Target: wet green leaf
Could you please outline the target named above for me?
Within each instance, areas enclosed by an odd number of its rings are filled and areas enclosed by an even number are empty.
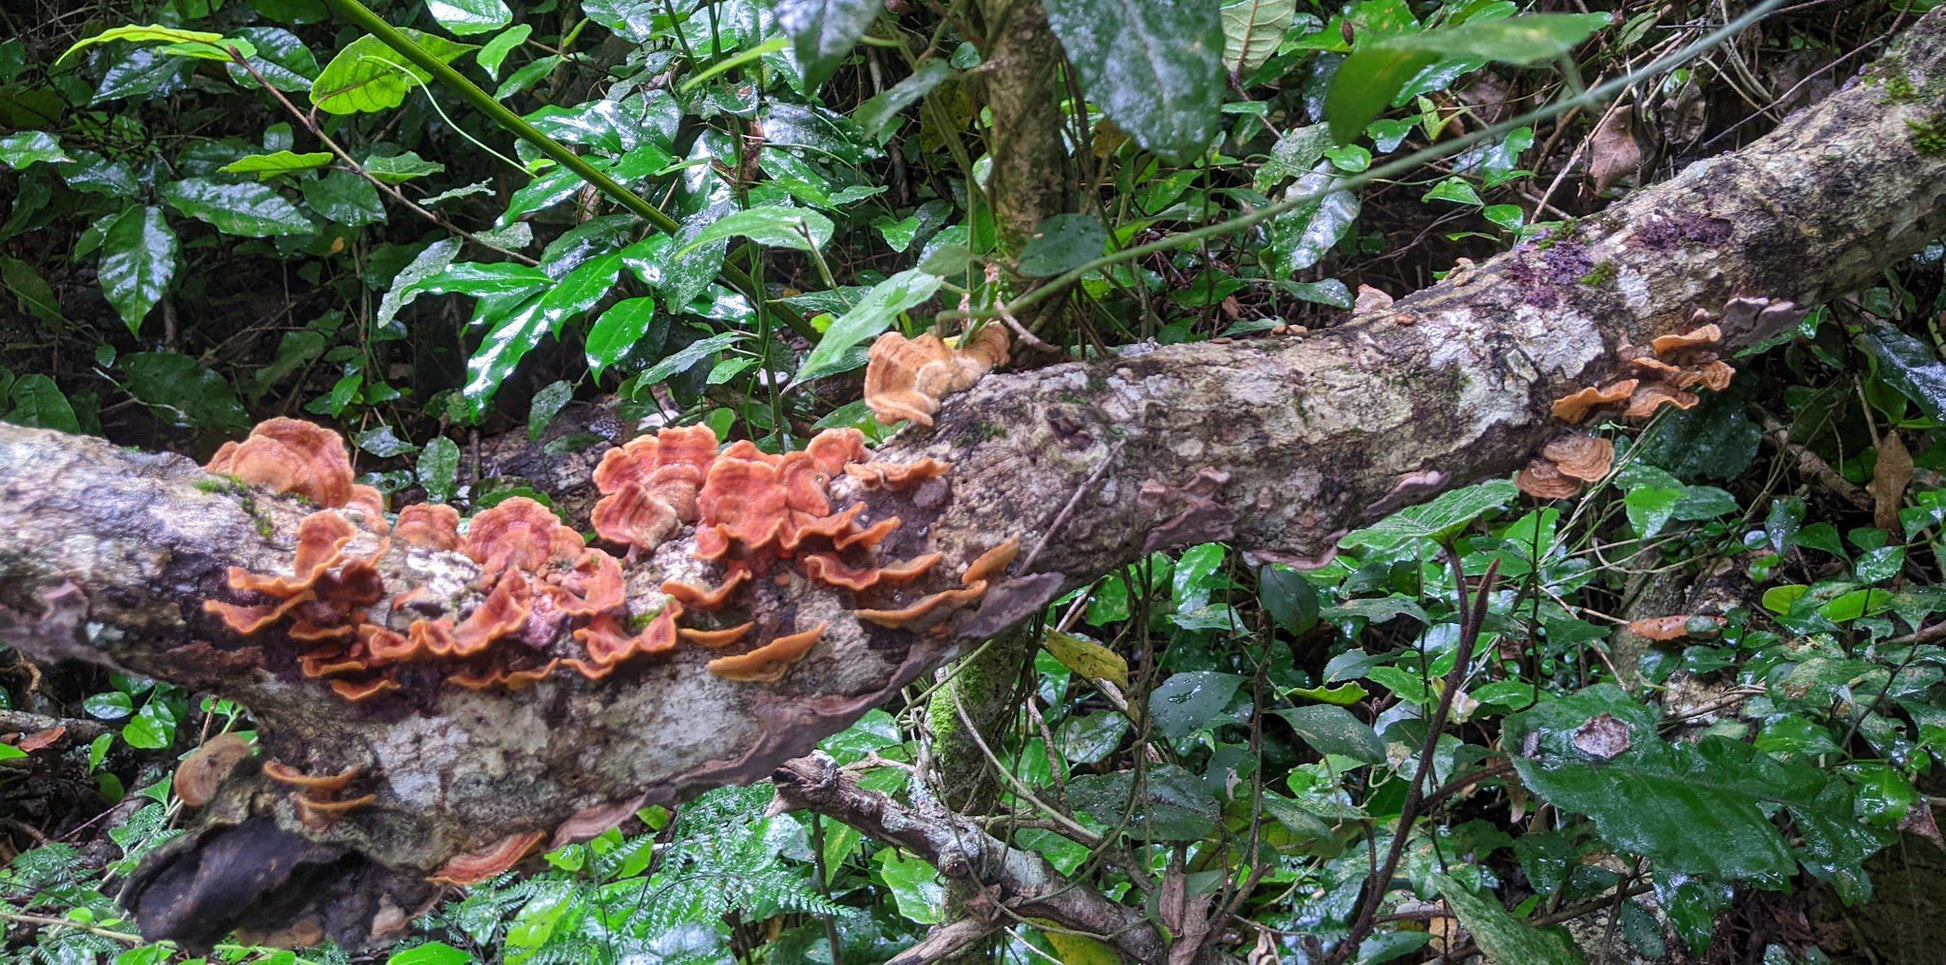
[[[1318,704],[1296,708],[1280,709],[1273,713],[1287,721],[1305,742],[1320,753],[1340,755],[1371,764],[1382,763],[1385,759],[1385,746],[1371,727],[1342,707],[1330,704]]]
[[[64,162],[74,160],[64,153],[55,135],[42,131],[20,131],[0,136],[0,160],[15,170],[21,170],[39,162]]]
[[[446,171],[445,165],[422,158],[415,152],[408,151],[395,155],[366,157],[363,165],[367,172],[378,180],[387,184],[398,184],[419,177]]]
[[[352,227],[385,221],[384,210],[376,190],[370,182],[348,171],[333,171],[321,178],[302,182],[301,191],[307,203],[314,212],[334,222]]]
[[[1061,274],[1079,267],[1101,256],[1108,239],[1108,233],[1097,217],[1080,214],[1061,214],[1044,219],[1036,228],[1019,255],[1019,271],[1028,277],[1047,277]]]
[[[115,308],[133,335],[138,334],[143,319],[165,294],[177,268],[179,247],[177,237],[158,206],[132,206],[124,211],[105,232],[98,275],[104,295]]]
[[[1223,90],[1221,59],[1225,48],[1225,35],[1216,3],[1183,3],[1172,0],[1047,0],[1043,4],[1051,26],[1074,65],[1091,99],[1100,103],[1107,115],[1144,147],[1173,163],[1186,163],[1201,153],[1216,133]]]
[[[7,393],[4,414],[5,421],[20,425],[32,426],[79,434],[82,430],[72,405],[51,378],[40,374],[28,374],[15,380]]]
[[[532,26],[522,23],[513,26],[498,34],[484,44],[475,56],[476,61],[490,78],[498,78],[500,68],[506,57],[528,39],[532,33]]]
[[[1539,928],[1507,911],[1495,894],[1476,895],[1452,877],[1441,875],[1434,877],[1442,897],[1490,961],[1507,963],[1526,962],[1545,962],[1557,965],[1576,965],[1586,960],[1568,930],[1561,926]]]
[[[175,56],[218,61],[231,60],[228,49],[233,47],[246,57],[256,53],[250,42],[217,33],[156,25],[139,26],[129,25],[109,29],[75,43],[56,60],[57,67],[82,50],[103,43],[122,41],[140,44],[166,44],[162,51]]]
[[[511,22],[512,14],[503,0],[426,0],[426,7],[431,16],[450,32],[457,36],[467,36],[499,30]]]
[[[297,173],[312,170],[329,165],[335,156],[328,152],[294,153],[290,151],[278,151],[273,153],[249,155],[218,168],[221,173],[236,174],[255,174],[259,180],[266,180],[277,175]]]
[[[861,104],[854,113],[854,118],[867,137],[877,138],[882,134],[895,116],[923,98],[951,75],[952,71],[946,60],[936,58],[925,61],[906,79]]]
[[[1234,74],[1246,74],[1267,62],[1283,41],[1285,33],[1294,24],[1297,7],[1296,0],[1242,0],[1221,7],[1221,22],[1225,39],[1223,65]]]
[[[804,362],[795,382],[800,383],[834,373],[846,350],[878,335],[892,327],[901,313],[924,302],[936,293],[943,281],[938,277],[913,268],[892,276],[874,287],[850,310],[834,321]]]
[[[884,6],[882,0],[779,0],[775,9],[778,23],[791,38],[797,60],[805,76],[807,88],[814,89],[822,85],[845,59]]]
[[[1313,194],[1322,195],[1303,202],[1275,217],[1269,226],[1280,272],[1293,274],[1316,265],[1348,231],[1362,209],[1357,195],[1345,190],[1330,191],[1331,185],[1340,179],[1329,162],[1322,162],[1292,185],[1285,193],[1285,200]]]
[[[33,266],[22,260],[0,255],[0,281],[23,310],[57,328],[64,328],[68,323],[52,288]]]
[[[1301,634],[1317,624],[1319,616],[1319,600],[1315,588],[1297,572],[1284,567],[1266,566],[1259,571],[1259,599],[1265,610],[1287,632]]]
[[[409,91],[429,80],[430,75],[408,61],[374,35],[359,37],[336,54],[311,84],[310,96],[314,105],[327,113],[344,114],[380,111],[400,106]],[[475,47],[408,28],[399,31],[441,63],[449,63]]]
[[[155,411],[192,426],[211,429],[240,430],[249,424],[248,416],[228,382],[190,356],[165,352],[124,354],[116,364],[126,377],[128,390],[135,398]]]
[[[586,358],[592,372],[598,379],[606,368],[622,358],[646,336],[656,319],[656,304],[653,298],[644,296],[623,300],[605,310],[590,329],[585,342]],[[666,335],[666,320],[661,327]]]
[[[1876,363],[1879,376],[1913,402],[1933,420],[1946,422],[1946,367],[1928,344],[1894,328],[1880,326],[1861,336],[1859,342]]]
[[[637,378],[641,385],[651,385],[684,371],[711,355],[732,345],[748,336],[740,332],[724,332],[693,342],[661,360]]]
[[[162,188],[163,199],[179,213],[207,222],[224,234],[246,237],[265,237],[311,234],[315,228],[297,208],[266,185],[255,183],[229,184],[198,178],[190,178],[169,183]]]
[[[415,478],[433,499],[443,502],[451,500],[455,494],[460,452],[456,443],[442,435],[430,440],[420,452],[415,469]]]
[[[686,255],[711,242],[741,236],[762,245],[806,251],[821,249],[830,238],[835,228],[831,220],[818,212],[805,209],[766,205],[729,214],[705,228],[678,251],[678,255]]]
[[[1170,740],[1179,740],[1215,721],[1230,702],[1245,679],[1241,675],[1210,671],[1193,671],[1174,674],[1166,679],[1151,693],[1148,704],[1151,718],[1157,730]]]
[[[1483,515],[1503,508],[1518,498],[1518,490],[1511,480],[1491,480],[1443,494],[1431,502],[1406,508],[1367,528],[1353,532],[1340,541],[1344,547],[1368,549],[1378,554],[1391,554],[1410,549],[1416,541],[1423,539],[1438,542],[1446,540]]]
[[[1213,833],[1221,810],[1201,779],[1178,765],[1166,764],[1147,767],[1140,796],[1136,795],[1136,772],[1128,769],[1110,774],[1080,776],[1069,781],[1068,797],[1075,807],[1095,820],[1112,827],[1126,823],[1125,832],[1133,836],[1158,840],[1194,841]]]

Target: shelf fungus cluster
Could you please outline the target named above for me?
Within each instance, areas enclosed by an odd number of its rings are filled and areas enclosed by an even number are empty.
[[[845,475],[863,489],[908,490],[937,483],[951,466],[931,458],[905,464],[876,463],[857,429],[829,430],[798,451],[772,455],[743,440],[721,450],[707,427],[668,428],[607,451],[593,477],[602,496],[590,519],[598,539],[626,549],[622,559],[594,546],[539,502],[517,496],[478,513],[463,528],[451,506],[408,505],[389,523],[379,493],[355,484],[342,438],[299,420],[275,419],[260,426],[244,442],[227,444],[208,468],[278,492],[302,495],[320,507],[298,524],[290,574],[264,574],[233,567],[226,576],[238,600],[206,600],[204,608],[237,634],[253,635],[275,626],[304,649],[296,666],[349,701],[368,700],[426,679],[463,688],[520,690],[562,670],[599,681],[634,659],[673,652],[683,643],[724,651],[744,641],[760,620],[728,618],[739,589],[769,575],[782,585],[800,577],[853,595],[860,619],[889,627],[930,631],[983,595],[989,578],[1011,562],[1015,540],[975,560],[955,587],[917,594],[942,558],[937,552],[891,563],[880,559],[881,545],[902,524],[897,516],[865,523],[866,504],[833,505],[829,484]],[[479,566],[482,601],[463,615],[447,614],[419,586],[388,594],[377,563],[395,544],[462,553]],[[662,585],[665,601],[630,601],[623,566],[693,528],[695,557],[720,569],[721,583],[707,588],[674,581]],[[826,625],[789,629],[757,647],[708,660],[708,672],[737,681],[778,681],[818,644]]]
[[[895,331],[881,334],[870,348],[863,398],[880,422],[889,426],[905,419],[929,428],[944,396],[969,389],[986,372],[1007,362],[1011,346],[1007,331],[998,324],[988,324],[968,336],[957,349],[935,334],[926,334],[912,340]]]
[[[1719,355],[1726,325],[1737,331],[1775,332],[1793,323],[1804,314],[1789,302],[1739,296],[1728,301],[1720,317],[1698,309],[1687,331],[1654,338],[1648,347],[1624,346],[1618,355],[1632,369],[1632,377],[1581,389],[1552,401],[1552,415],[1571,426],[1613,417],[1644,423],[1667,405],[1686,410],[1700,404],[1697,387],[1720,393],[1729,387],[1736,370]],[[1585,483],[1597,481],[1607,474],[1615,454],[1612,442],[1577,430],[1550,440],[1515,478],[1520,490],[1538,499],[1559,499],[1577,496]]]

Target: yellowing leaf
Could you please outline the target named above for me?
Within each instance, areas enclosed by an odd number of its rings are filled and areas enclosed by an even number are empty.
[[[1120,655],[1096,642],[1076,635],[1050,630],[1044,636],[1043,645],[1057,660],[1074,672],[1092,680],[1105,680],[1124,690],[1129,687],[1127,662]]]

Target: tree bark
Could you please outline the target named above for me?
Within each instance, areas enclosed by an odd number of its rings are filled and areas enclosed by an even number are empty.
[[[513,695],[442,688],[432,675],[363,705],[342,703],[293,667],[304,646],[272,634],[240,639],[203,613],[204,600],[227,597],[225,567],[283,572],[302,505],[231,489],[179,456],[134,453],[99,440],[0,426],[0,642],[36,657],[81,659],[236,698],[258,719],[263,756],[314,774],[359,767],[351,791],[377,800],[316,831],[301,823],[289,790],[241,766],[185,835],[151,857],[126,896],[147,934],[202,946],[235,926],[291,942],[328,934],[351,946],[388,937],[438,895],[425,879],[449,859],[530,831],[570,840],[649,801],[675,801],[719,784],[760,780],[954,652],[1031,617],[1059,594],[1154,550],[1222,539],[1261,559],[1312,564],[1330,557],[1341,534],[1445,489],[1512,471],[1555,431],[1550,399],[1628,374],[1620,350],[1687,327],[1692,311],[1752,295],[1812,305],[1847,291],[1946,232],[1946,157],[1918,152],[1913,124],[1937,122],[1946,106],[1946,9],[1924,16],[1874,72],[1904,76],[1915,94],[1897,98],[1869,79],[1799,114],[1746,150],[1704,161],[1580,224],[1546,246],[1530,245],[1308,340],[1266,338],[1154,348],[990,378],[945,403],[934,430],[901,432],[880,458],[950,460],[949,489],[914,498],[837,483],[835,502],[864,501],[870,519],[904,519],[884,550],[891,560],[940,551],[948,574],[1010,535],[1024,540],[1020,561],[940,637],[887,630],[855,620],[848,595],[804,586],[759,585],[750,612],[766,635],[828,621],[822,642],[778,684],[734,683],[703,672],[706,655],[692,646],[597,683],[559,674]],[[461,614],[478,603],[477,568],[463,557],[393,544],[379,562],[388,595],[423,587],[413,606]],[[715,583],[687,536],[629,568],[630,597],[638,614],[658,607],[662,579]],[[1731,348],[1772,337],[1759,319],[1724,332]],[[402,630],[410,615],[377,608],[371,616]]]

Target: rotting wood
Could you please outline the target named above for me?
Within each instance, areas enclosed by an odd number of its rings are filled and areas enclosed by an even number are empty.
[[[722,783],[757,781],[974,639],[1028,618],[1056,595],[1159,547],[1222,538],[1258,559],[1314,563],[1328,557],[1341,533],[1440,490],[1513,471],[1555,430],[1549,400],[1627,375],[1620,349],[1687,328],[1690,314],[1746,294],[1812,305],[1854,288],[1946,231],[1946,158],[1916,153],[1908,124],[1946,111],[1946,10],[1924,16],[1876,71],[1901,73],[1919,94],[1900,101],[1868,79],[1800,114],[1748,149],[1700,162],[1541,245],[1529,245],[1323,335],[1172,346],[989,378],[941,407],[934,432],[904,432],[883,454],[894,461],[935,457],[953,463],[946,495],[839,489],[907,522],[887,545],[893,559],[942,552],[941,572],[957,572],[1002,537],[1020,534],[1035,552],[994,584],[979,610],[939,638],[860,624],[835,590],[806,587],[772,605],[793,607],[800,625],[830,624],[818,648],[777,685],[730,682],[704,672],[701,647],[600,682],[554,678],[514,695],[446,689],[347,705],[294,671],[288,650],[227,634],[201,612],[233,564],[264,573],[283,565],[303,506],[222,485],[179,456],[132,453],[99,440],[0,426],[0,642],[34,656],[105,664],[240,700],[259,721],[265,755],[315,774],[360,767],[360,790],[377,800],[316,830],[305,827],[290,793],[247,766],[231,774],[185,835],[149,859],[131,896],[145,934],[203,946],[232,927],[289,942],[327,934],[350,946],[386,939],[439,894],[426,880],[449,860],[526,832],[583,835],[645,801],[676,801]],[[476,567],[461,556],[395,544],[378,563],[389,587],[424,587],[417,602],[460,613],[477,603]],[[684,536],[629,570],[630,594],[653,594],[665,579],[713,586]],[[1776,335],[1755,325],[1723,332],[1727,350]]]

